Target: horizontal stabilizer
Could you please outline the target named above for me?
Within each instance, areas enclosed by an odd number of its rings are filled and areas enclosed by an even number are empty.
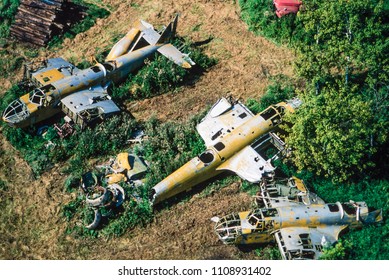
[[[184,68],[192,68],[190,67],[196,64],[190,59],[188,55],[184,54],[171,44],[166,44],[159,48],[158,51],[160,53],[178,65]]]
[[[319,259],[322,254],[323,249],[331,245],[337,241],[339,233],[344,229],[344,226],[327,226],[329,227],[321,228],[295,227],[283,228],[275,233],[275,237],[283,259],[291,260],[294,259]]]

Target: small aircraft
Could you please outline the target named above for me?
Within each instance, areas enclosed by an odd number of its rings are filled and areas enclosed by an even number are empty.
[[[152,25],[142,20],[138,20],[126,35],[112,48],[105,61],[84,70],[80,70],[70,63],[61,58],[48,59],[42,69],[37,70],[31,74],[31,80],[37,87],[29,93],[10,103],[3,113],[3,120],[12,126],[21,128],[29,126],[49,118],[62,110],[71,118],[82,127],[99,118],[104,118],[120,111],[107,93],[107,87],[112,83],[119,83],[144,64],[145,59],[150,57],[157,51],[183,68],[190,68],[195,64],[187,55],[182,53],[168,42],[175,34],[177,25],[178,16],[161,32],[157,32]]]
[[[319,259],[323,253],[323,249],[335,243],[338,239],[341,232],[348,228],[359,228],[365,225],[382,222],[382,209],[374,210],[368,207],[365,202],[325,203],[317,195],[308,192],[301,179],[291,178],[287,184],[261,183],[260,194],[264,207],[248,211],[230,214],[221,218],[215,217],[210,220],[216,222],[215,231],[221,241],[226,244],[252,244],[269,243],[275,239],[283,259]]]
[[[283,102],[277,104],[269,107],[259,114],[255,115],[246,107],[241,103],[232,99],[223,98],[216,102],[208,113],[198,125],[197,130],[202,138],[205,142],[207,149],[201,154],[191,160],[152,188],[150,198],[151,202],[155,204],[167,199],[181,192],[186,191],[199,184],[227,170],[232,171],[242,178],[253,183],[260,182],[263,174],[274,171],[274,167],[270,164],[270,159],[266,161],[260,153],[261,148],[266,141],[263,137],[265,136],[282,122],[283,115],[287,112],[292,112],[301,104],[300,100],[294,99],[287,103]]]

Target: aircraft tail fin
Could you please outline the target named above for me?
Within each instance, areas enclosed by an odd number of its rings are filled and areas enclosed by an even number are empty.
[[[178,17],[179,15],[177,14],[172,22],[169,23],[169,24],[162,33],[156,44],[160,44],[168,42],[171,38],[175,36],[178,21]]]

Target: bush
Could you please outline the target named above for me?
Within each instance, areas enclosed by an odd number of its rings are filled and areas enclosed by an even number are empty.
[[[0,4],[0,38],[7,38],[9,35],[9,29],[14,19],[14,17],[17,11],[20,1],[21,0],[2,0]]]
[[[265,93],[258,101],[253,99],[248,99],[246,105],[255,115],[272,105],[282,102],[295,96],[295,87],[292,82],[289,78],[283,75],[279,75],[272,78],[271,83],[267,88]]]
[[[302,36],[303,32],[301,24],[298,17],[294,14],[289,14],[281,18],[276,16],[273,0],[264,0],[260,1],[254,0],[238,0],[241,8],[241,14],[242,18],[248,25],[250,30],[271,40],[279,44],[287,44],[292,43]]]

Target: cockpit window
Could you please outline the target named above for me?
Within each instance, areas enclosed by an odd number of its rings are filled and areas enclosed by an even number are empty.
[[[262,113],[261,114],[262,117],[266,120],[270,119],[271,118],[277,114],[277,111],[273,108],[271,107],[269,108],[265,111]]]
[[[110,71],[114,70],[114,66],[112,64],[108,63],[103,63],[103,65],[105,68],[107,72],[112,72]]]
[[[90,68],[93,72],[97,73],[101,71],[100,67],[96,66],[94,66]]]
[[[43,104],[43,100],[45,99],[45,94],[41,89],[37,88],[38,89],[34,89],[31,93],[30,91],[29,98],[30,102],[40,106],[41,105]]]
[[[338,212],[339,210],[339,208],[337,204],[328,204],[329,210],[332,212]]]

